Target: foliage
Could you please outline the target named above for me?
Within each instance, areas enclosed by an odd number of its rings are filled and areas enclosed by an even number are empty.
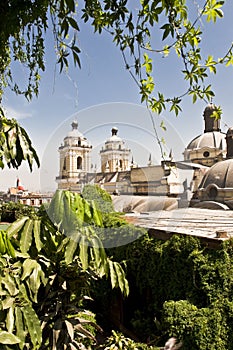
[[[7,203],[2,203],[0,206],[0,220],[6,222],[13,222],[17,219],[23,216],[33,216],[35,212],[35,210],[33,207],[21,204],[22,203],[9,202],[5,202]]]
[[[102,189],[98,186],[86,185],[83,190],[82,197],[89,202],[94,201],[98,209],[101,212],[103,220],[102,223],[102,227],[98,227],[96,231],[103,244],[104,247],[108,248],[112,247],[116,247],[127,244],[132,241],[138,239],[144,232],[141,228],[136,228],[132,225],[129,225],[122,214],[114,211],[114,209],[111,197],[106,191]]]
[[[70,64],[69,56],[73,55],[74,64],[81,65],[80,57],[81,49],[78,45],[77,36],[81,22],[91,25],[94,31],[100,34],[105,30],[112,38],[115,45],[119,47],[126,67],[139,89],[142,102],[145,101],[150,110],[160,113],[169,105],[170,111],[174,111],[177,116],[181,108],[181,101],[183,96],[187,94],[192,96],[193,102],[200,98],[210,101],[214,94],[209,85],[204,84],[208,79],[209,74],[216,74],[219,65],[229,66],[233,63],[231,43],[226,53],[219,58],[215,58],[210,54],[206,59],[202,53],[201,39],[202,35],[201,20],[214,23],[223,18],[224,0],[206,0],[193,5],[185,0],[166,1],[162,0],[151,1],[145,0],[138,2],[136,7],[132,6],[128,0],[109,0],[97,1],[85,0],[81,5],[74,0],[54,0],[22,1],[6,0],[0,9],[2,21],[0,27],[1,91],[5,86],[9,86],[17,93],[25,94],[26,98],[31,99],[33,94],[38,94],[40,71],[45,71],[45,35],[48,30],[52,30],[54,37],[57,60],[61,71]],[[173,52],[183,64],[181,71],[187,83],[187,90],[175,97],[166,97],[159,89],[159,82],[154,82],[153,73],[156,69],[156,56],[162,55],[165,61]],[[29,69],[28,85],[24,89],[20,89],[18,83],[14,81],[11,66],[13,61],[17,60]],[[156,47],[152,46],[156,41]]]
[[[114,211],[112,200],[110,194],[106,191],[102,189],[97,185],[85,185],[82,192],[82,196],[85,200],[89,201],[94,200],[97,205],[98,209],[103,213],[115,212]]]
[[[196,349],[200,350],[213,349],[229,350],[233,348],[232,326],[233,278],[232,268],[233,264],[233,245],[231,239],[225,242],[216,249],[206,249],[197,238],[186,236],[173,235],[168,241],[163,241],[149,237],[146,233],[138,239],[127,245],[110,249],[109,253],[116,260],[126,260],[127,272],[127,278],[129,282],[130,292],[129,296],[123,303],[123,314],[124,326],[139,337],[141,341],[146,342],[149,338],[152,344],[162,346],[169,337],[175,337],[183,342],[182,349]],[[93,292],[93,297],[97,297],[96,302],[101,305],[101,292],[106,300],[111,300],[111,296],[107,287],[103,285],[97,296]]]
[[[219,350],[232,348],[228,338],[228,333],[231,332],[230,328],[231,328],[227,321],[228,312],[224,306],[217,302],[214,303],[205,308],[198,309],[195,305],[191,304],[187,301],[179,300],[181,301],[169,301],[165,302],[163,310],[163,317],[164,327],[167,327],[168,332],[181,338],[184,339],[183,344],[184,349],[208,350],[209,348]]]
[[[125,67],[137,85],[141,98],[141,102],[146,104],[149,110],[154,132],[163,156],[163,139],[159,138],[154,120],[153,112],[160,114],[167,108],[177,116],[181,110],[182,97],[190,95],[194,103],[199,99],[212,100],[214,93],[208,82],[209,75],[217,73],[218,67],[223,65],[227,67],[233,64],[232,43],[226,52],[217,58],[210,54],[206,58],[202,51],[201,40],[203,35],[201,21],[205,19],[207,23],[222,19],[225,0],[203,0],[198,4],[180,0],[169,1],[165,0],[146,0],[138,1],[137,6],[132,6],[128,0],[84,0],[81,5],[75,0],[25,0],[21,1],[11,0],[5,0],[0,7],[1,22],[0,27],[0,101],[6,87],[18,94],[23,94],[29,101],[35,95],[39,95],[39,86],[42,72],[46,70],[45,55],[45,41],[48,30],[53,33],[55,51],[61,72],[69,67],[71,55],[75,65],[81,66],[81,49],[78,43],[78,33],[80,29],[80,24],[90,25],[94,31],[100,34],[104,31],[109,34],[113,42],[119,49],[122,55]],[[3,124],[13,123],[17,131],[13,137],[5,137],[3,127],[0,145],[0,166],[3,167],[3,158],[10,165],[17,168],[23,159],[27,160],[31,170],[33,158],[39,164],[37,156],[25,131],[14,122],[3,118]],[[174,96],[166,96],[160,89],[158,80],[153,73],[159,70],[157,56],[162,56],[165,62],[173,53],[182,64],[181,73],[187,84],[186,90],[181,92],[175,91]],[[27,78],[25,83],[24,78],[17,81],[13,70],[23,65]],[[219,118],[222,112],[219,105],[214,112],[216,118]],[[155,41],[157,47],[153,47]],[[8,139],[12,140],[9,145]]]
[[[11,167],[17,169],[22,163],[22,161],[26,161],[28,164],[31,171],[32,171],[33,162],[34,160],[39,167],[40,163],[36,152],[33,147],[30,139],[24,128],[20,126],[16,120],[12,119],[7,119],[4,115],[2,110],[0,108],[0,168],[4,169],[5,162],[9,168]]]
[[[121,333],[113,330],[111,335],[107,340],[105,344],[98,349],[111,350],[154,350],[159,349],[152,346],[149,346],[145,344],[139,343],[136,342],[131,339],[126,337]]]
[[[0,231],[0,324],[1,328],[0,339],[1,349],[8,349],[10,345],[14,350],[37,349],[79,349],[82,343],[83,348],[96,342],[95,335],[96,331],[100,331],[91,312],[85,310],[85,300],[89,298],[90,280],[105,276],[110,278],[112,288],[119,287],[124,294],[128,295],[128,286],[122,266],[108,258],[100,241],[92,227],[87,225],[90,221],[96,225],[101,225],[101,214],[78,195],[67,191],[57,191],[48,209],[49,215],[41,210],[32,217],[25,216],[18,219],[4,231]],[[68,218],[74,221],[68,225]],[[68,230],[72,227],[72,231]]]
[[[72,52],[75,63],[80,64],[78,54],[80,50],[75,44],[76,40],[76,36],[71,33],[71,28],[78,31],[78,23],[72,18],[75,11],[75,3],[73,0],[59,1],[52,0],[24,1],[6,0],[1,6],[0,11],[2,20],[0,27],[0,52],[1,68],[0,72],[1,76],[0,92],[3,92],[4,87],[10,86],[15,93],[25,95],[26,99],[31,99],[34,94],[38,96],[39,90],[40,72],[45,70],[45,63],[44,59],[45,49],[45,34],[48,27],[48,17],[50,13],[50,16],[56,47],[57,58],[62,70],[63,64],[68,65],[67,55],[68,56],[67,48],[69,48]],[[17,61],[24,65],[28,70],[28,82],[24,88],[20,88],[19,84],[14,80],[11,68],[12,61]],[[71,37],[67,40],[69,33]]]

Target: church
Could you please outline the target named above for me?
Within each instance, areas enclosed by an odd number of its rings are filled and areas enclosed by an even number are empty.
[[[75,191],[80,193],[85,184],[96,184],[111,194],[149,195],[177,195],[181,190],[176,188],[180,186],[176,166],[170,161],[165,161],[160,165],[152,165],[150,158],[147,166],[138,166],[133,160],[132,152],[127,146],[124,140],[118,136],[118,130],[115,126],[111,130],[111,135],[106,140],[99,153],[101,165],[101,172],[93,171],[91,164],[91,154],[92,146],[90,143],[78,129],[78,123],[75,121],[71,123],[72,130],[68,132],[59,148],[59,175],[55,178],[59,189]]]
[[[189,201],[192,197],[192,206],[207,200],[204,188],[209,187],[209,180],[204,180],[208,171],[218,164],[220,164],[230,157],[230,152],[227,147],[228,142],[225,133],[221,131],[220,122],[222,121],[213,117],[213,113],[216,107],[212,103],[207,105],[203,113],[204,125],[204,129],[202,133],[189,142],[183,153],[184,159],[175,162],[171,159],[161,161],[161,165],[152,165],[150,156],[147,166],[138,166],[133,160],[132,152],[127,146],[125,142],[118,134],[118,129],[113,126],[110,136],[106,140],[99,153],[101,168],[101,172],[93,171],[91,163],[91,158],[92,146],[89,140],[79,131],[77,121],[73,121],[71,125],[72,130],[68,132],[59,148],[59,175],[55,178],[59,189],[75,191],[80,193],[85,184],[96,184],[111,194],[151,196],[186,197]],[[184,174],[185,172],[191,174],[191,181],[187,181]],[[213,191],[209,190],[214,198],[218,198],[217,195],[213,196]]]

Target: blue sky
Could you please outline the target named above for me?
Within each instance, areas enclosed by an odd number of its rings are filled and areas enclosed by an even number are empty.
[[[58,173],[58,154],[57,149],[70,129],[70,125],[73,119],[77,117],[80,131],[85,134],[93,145],[93,163],[98,165],[98,151],[103,143],[109,136],[112,125],[116,125],[119,129],[119,134],[131,148],[134,159],[139,165],[146,165],[150,153],[155,164],[160,163],[160,157],[149,116],[144,106],[140,104],[140,98],[137,87],[125,68],[119,49],[115,47],[107,33],[100,36],[92,33],[92,28],[88,25],[82,25],[79,40],[82,51],[81,59],[82,69],[71,66],[68,73],[59,74],[56,64],[52,39],[48,33],[46,41],[46,72],[42,74],[40,96],[29,103],[21,97],[16,97],[11,91],[6,91],[3,102],[8,115],[19,119],[21,124],[28,132],[41,159],[41,169],[35,169],[31,174],[26,165],[18,170],[5,170],[1,172],[0,190],[5,190],[9,187],[14,186],[18,175],[23,184],[30,190],[52,190],[56,189],[55,177]],[[172,148],[176,160],[182,159],[182,152],[189,142],[203,131],[203,111],[206,105],[201,101],[193,105],[190,98],[186,97],[183,101],[182,106],[183,112],[177,117],[168,111],[164,112],[160,118],[164,119],[168,129],[166,133],[160,130],[160,135],[164,137],[167,143],[166,148],[167,153]],[[224,20],[218,20],[216,24],[207,24],[203,19],[201,24],[204,34],[202,42],[203,52],[206,56],[211,54],[218,58],[225,54],[233,38],[233,29],[232,25],[233,5],[230,0],[224,6]],[[166,60],[161,57],[155,56],[156,63],[154,73],[154,78],[159,90],[170,96],[174,96],[184,91],[184,81],[180,71],[181,65],[172,53]],[[223,111],[221,126],[223,131],[228,130],[224,125],[233,126],[233,67],[226,68],[222,67],[216,76],[212,74],[209,81],[212,85],[216,95],[214,102],[222,107]],[[23,69],[17,67],[16,76],[24,73]],[[159,119],[157,125],[161,124]]]

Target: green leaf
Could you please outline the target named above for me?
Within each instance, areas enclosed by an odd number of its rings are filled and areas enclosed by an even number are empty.
[[[23,217],[19,219],[14,222],[9,226],[8,227],[6,231],[8,236],[8,237],[12,237],[13,236],[18,234],[16,233],[19,233],[23,226],[27,219],[28,221],[29,217],[25,216],[26,217]]]
[[[78,242],[79,242],[82,235],[80,232],[77,232],[77,234],[70,237],[69,241],[65,249],[65,263],[69,265],[73,260],[74,254],[78,246]]]
[[[224,1],[209,0],[207,3],[207,5],[203,14],[207,16],[207,22],[214,21],[212,22],[216,22],[216,20],[218,17],[221,18],[223,17],[223,12],[221,9],[221,7],[224,5]]]
[[[6,246],[4,238],[4,231],[1,231],[0,234],[0,254],[5,254],[6,252]]]
[[[28,251],[31,245],[32,241],[32,236],[33,220],[29,219],[25,224],[22,230],[20,240],[20,248],[23,253],[29,252]]]
[[[122,293],[127,296],[129,293],[129,289],[128,282],[125,276],[125,273],[122,267],[118,262],[114,262],[114,265],[117,276],[118,282],[118,284]]]
[[[69,23],[75,30],[79,31],[79,27],[78,24],[75,19],[71,17],[67,17]]]
[[[9,308],[12,307],[13,303],[14,305],[15,299],[16,298],[14,298],[10,296],[8,297],[7,298],[2,300],[2,309],[4,310]]]
[[[65,0],[65,2],[69,10],[69,12],[74,12],[75,10],[75,1],[73,0]]]
[[[1,279],[1,283],[4,284],[5,288],[9,293],[12,296],[16,296],[14,295],[18,294],[18,290],[15,283],[14,279],[9,275],[5,275],[4,278]]]
[[[66,320],[65,321],[65,322],[67,329],[69,335],[72,341],[73,341],[74,337],[74,329],[72,323]]]
[[[40,230],[41,220],[34,220],[33,230],[34,236],[36,247],[39,253],[42,248],[43,246],[43,244],[40,238]]]
[[[19,346],[21,350],[22,349],[24,348],[25,338],[25,333],[23,321],[23,317],[22,313],[21,308],[16,306],[15,309],[15,319],[16,335],[20,340]]]
[[[54,224],[58,225],[60,224],[62,220],[64,215],[63,196],[64,195],[62,190],[57,190],[54,196],[53,197],[48,209],[48,214],[51,220]]]
[[[97,209],[96,204],[94,200],[93,199],[91,203],[92,215],[93,219],[95,224],[100,227],[104,225],[103,224],[102,213]]]
[[[14,328],[14,306],[13,306],[9,308],[8,308],[7,312],[6,321],[6,327],[9,333],[12,333]]]
[[[84,271],[87,270],[87,269],[89,265],[88,248],[88,241],[85,236],[86,235],[82,235],[81,238],[79,245],[80,249],[80,251],[79,255],[82,265],[82,267]]]
[[[33,301],[37,302],[37,294],[41,283],[46,284],[46,281],[45,276],[40,264],[35,260],[30,259],[26,259],[23,264],[23,273],[21,277],[22,281],[26,280],[30,295],[33,300]]]
[[[27,326],[28,331],[30,335],[30,339],[35,349],[37,349],[39,344],[40,346],[42,342],[42,332],[39,319],[33,308],[28,304],[22,308],[23,316]]]
[[[4,331],[0,331],[0,344],[4,344],[11,345],[20,343],[20,339],[16,336],[14,334]]]
[[[114,288],[118,286],[118,281],[116,273],[114,268],[114,264],[109,258],[108,260],[110,275],[110,277],[112,288]]]
[[[163,120],[162,120],[160,124],[160,128],[164,131],[168,130],[167,129]]]
[[[5,235],[4,239],[6,248],[6,249],[8,253],[11,257],[15,258],[16,254],[15,255],[15,250],[11,242],[7,236],[6,232]]]

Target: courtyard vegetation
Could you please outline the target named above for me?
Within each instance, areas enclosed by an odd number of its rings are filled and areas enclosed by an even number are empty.
[[[120,213],[112,212],[112,203],[105,191],[89,186],[84,191],[86,197],[67,191],[57,191],[48,207],[43,206],[37,211],[28,211],[27,216],[21,213],[16,221],[0,232],[0,342],[2,350],[51,349],[161,349],[169,338],[175,337],[183,349],[208,350],[206,349],[226,350],[233,349],[232,329],[233,313],[233,245],[232,240],[228,240],[219,245],[218,249],[210,249],[201,243],[198,238],[175,235],[166,242],[149,236],[147,232],[127,223]],[[107,239],[115,243],[105,248],[99,237],[107,229]],[[128,244],[120,245],[119,237],[127,235],[133,238]],[[103,202],[106,213],[102,216],[101,207]],[[99,200],[95,198],[98,191]],[[108,199],[104,204],[103,198]]]

